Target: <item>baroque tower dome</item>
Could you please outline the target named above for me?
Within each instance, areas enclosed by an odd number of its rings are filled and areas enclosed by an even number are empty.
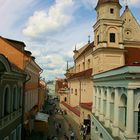
[[[120,6],[121,6],[119,2],[119,0],[98,0],[98,2],[96,8],[96,9],[101,5],[107,3],[115,3],[119,5]]]

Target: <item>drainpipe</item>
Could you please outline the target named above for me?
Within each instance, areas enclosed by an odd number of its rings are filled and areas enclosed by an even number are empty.
[[[79,91],[80,94],[79,105],[80,107],[81,99],[81,80],[79,80],[80,89],[80,93]]]
[[[39,83],[41,78],[38,78],[38,106],[39,104],[39,96],[40,90]],[[43,71],[42,68],[40,72],[39,73],[39,77]],[[39,109],[40,111],[40,108]]]
[[[28,79],[23,82],[23,90],[22,103],[22,135],[21,133],[22,138],[20,139],[24,140],[25,134],[23,133],[24,131],[24,119],[25,105],[25,86],[26,82],[28,82],[31,78],[30,74],[28,78]]]

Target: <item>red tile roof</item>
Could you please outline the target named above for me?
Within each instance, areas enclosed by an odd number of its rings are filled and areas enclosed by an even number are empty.
[[[82,78],[87,78],[92,76],[92,68],[89,69],[78,73],[73,74],[72,76],[67,79],[69,79]]]
[[[94,42],[90,42],[92,43],[86,45],[86,46],[83,47],[83,50],[81,47],[82,51],[77,55],[79,56],[76,56],[76,60],[78,58],[90,50],[92,50],[94,46]],[[79,50],[78,51],[79,53]]]
[[[92,102],[88,103],[80,103],[80,106],[83,108],[91,111],[92,109]]]
[[[2,39],[17,49],[22,52],[24,51],[24,47],[26,46],[24,42],[10,39],[2,37],[3,36],[0,36],[1,38]]]
[[[68,83],[66,79],[57,79],[56,82],[55,86],[56,92],[60,91],[66,89],[64,90],[68,89]]]
[[[125,65],[130,66],[140,66],[140,48],[136,48],[128,47],[124,49],[128,50],[125,52]]]
[[[73,107],[68,104],[67,103],[63,101],[62,103],[61,101],[62,104],[75,114],[80,117],[80,111],[76,108],[78,107]]]

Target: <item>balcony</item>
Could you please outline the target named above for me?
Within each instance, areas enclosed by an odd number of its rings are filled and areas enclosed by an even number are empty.
[[[20,109],[13,112],[9,114],[1,119],[0,120],[0,129],[1,129],[9,125],[10,124],[22,115],[22,110],[20,107]]]

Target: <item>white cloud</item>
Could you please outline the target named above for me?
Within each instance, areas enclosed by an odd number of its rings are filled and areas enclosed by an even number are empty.
[[[140,0],[128,0],[128,4],[130,4],[135,5],[140,4]]]
[[[73,17],[72,15],[73,11],[72,9],[74,4],[73,0],[56,0],[54,5],[50,7],[51,8],[47,11],[41,10],[43,11],[35,11],[33,15],[33,16],[30,17],[27,23],[27,25],[23,30],[23,34],[30,37],[36,37],[41,34],[44,33],[49,33],[60,30],[68,24],[69,24]]]
[[[13,36],[13,33],[15,36],[18,27],[20,23],[20,21],[22,25],[23,15],[28,12],[29,7],[28,9],[26,8],[30,6],[28,5],[32,5],[32,3],[36,0],[0,0],[0,19],[1,19],[0,23],[0,27],[1,35],[6,35],[6,37],[9,36]],[[13,32],[14,29],[14,34]]]
[[[98,0],[80,0],[84,5],[86,8],[94,10],[94,9],[96,5]]]

